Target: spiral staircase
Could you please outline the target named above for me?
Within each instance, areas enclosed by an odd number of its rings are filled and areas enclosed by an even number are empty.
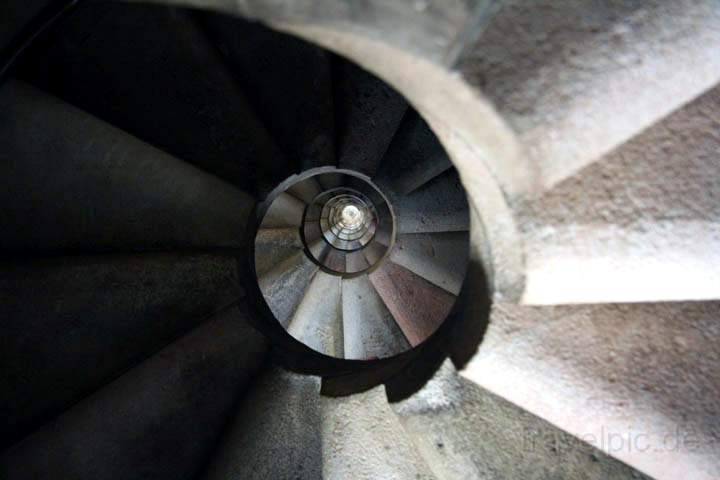
[[[3,60],[0,90],[1,251],[0,286],[0,479],[47,479],[590,478],[720,478],[719,249],[720,7],[711,0],[607,5],[596,2],[368,2],[170,1],[147,5],[132,2],[10,1],[0,31]]]
[[[256,236],[254,258],[260,289],[274,317],[292,337],[316,351],[332,357],[359,360],[369,360],[396,356],[420,345],[432,335],[449,315],[460,291],[466,267],[468,246],[468,216],[462,188],[446,156],[432,157],[448,170],[402,195],[393,187],[383,189],[396,201],[392,202],[365,176],[352,170],[330,168],[311,169],[285,183],[265,201],[267,205]],[[417,130],[419,117],[409,113],[396,138],[406,138],[383,157],[397,167],[399,163],[393,152],[407,152],[408,144],[420,145],[418,138],[405,132]],[[422,207],[428,198],[443,198],[448,215],[442,221]],[[393,182],[391,174],[379,174],[379,181],[390,184],[426,181],[399,176]],[[398,213],[396,235],[396,220],[391,203]]]

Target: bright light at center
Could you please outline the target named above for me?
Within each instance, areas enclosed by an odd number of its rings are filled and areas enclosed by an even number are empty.
[[[359,225],[363,220],[363,214],[356,206],[352,205],[347,205],[342,209],[341,214],[341,220],[343,224],[349,227],[353,227]]]

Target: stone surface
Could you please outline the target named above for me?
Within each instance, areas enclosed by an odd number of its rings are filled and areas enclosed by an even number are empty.
[[[409,349],[410,345],[390,312],[366,275],[362,275],[358,277],[342,279],[342,311],[344,331],[344,346],[345,358],[363,360],[388,357]]]
[[[251,192],[262,191],[284,179],[292,165],[283,155],[252,108],[217,48],[197,24],[191,12],[160,5],[84,2],[59,21],[61,28],[51,29],[37,40],[24,56],[17,74],[43,89],[166,152]]]
[[[338,272],[342,272],[346,271],[346,252],[334,248],[327,244],[328,247],[319,258],[320,261],[328,268],[334,271]]]
[[[429,480],[434,478],[430,469],[417,451],[389,406],[382,386],[369,391],[348,397],[337,398],[321,397],[320,404],[322,411],[322,423],[323,478],[330,480],[342,480],[350,478],[361,480],[387,479],[398,480]]]
[[[409,233],[422,233],[456,231],[466,231],[469,227],[468,207],[463,187],[455,170],[449,170],[408,195],[400,195],[390,189],[384,190],[388,196],[396,217],[397,230],[398,234]]]
[[[394,190],[403,195],[411,192],[452,167],[452,164],[444,149],[427,123],[414,110],[408,110],[383,160],[378,176],[387,178],[392,185]]]
[[[314,276],[294,314],[287,328],[288,333],[301,342],[318,352],[338,358],[344,358],[343,319],[341,277],[318,271]]]
[[[264,358],[266,344],[263,337],[249,326],[237,307],[225,311],[64,413],[45,427],[4,453],[0,457],[0,476],[4,479],[56,479],[58,475],[89,480],[131,478],[162,479],[173,480],[194,478],[207,461],[237,399]]]
[[[370,266],[374,265],[380,261],[383,257],[387,251],[387,247],[379,242],[376,237],[372,242],[367,245],[362,251],[363,256],[365,260]]]
[[[323,165],[335,165],[333,94],[332,89],[331,56],[327,51],[297,38],[270,29],[258,23],[212,12],[198,13],[201,25],[220,51],[232,74],[270,135],[293,165],[300,170]]]
[[[262,229],[258,230],[255,240],[255,270],[258,277],[262,276],[276,265],[280,263],[304,248],[297,228],[289,227],[291,228],[282,228]]]
[[[439,327],[449,314],[456,297],[406,269],[391,262],[387,261],[369,275],[370,281],[392,314],[401,330],[412,346],[416,346],[430,336]]]
[[[277,265],[271,270],[258,279],[260,289],[275,318],[286,328],[315,274],[318,270],[318,266],[309,260],[303,251],[299,251],[291,257]]]
[[[375,76],[354,64],[337,61],[334,78],[338,160],[338,167],[356,170],[370,176],[374,175],[384,156],[407,109],[407,104],[402,96]]]
[[[305,205],[302,201],[285,192],[281,192],[271,203],[261,222],[261,228],[286,228],[293,227],[298,228],[302,226],[302,222]]]
[[[647,477],[585,442],[458,376],[448,360],[428,384],[410,398],[392,405],[403,425],[437,478],[452,480],[491,479],[527,480],[584,479],[643,479]]]
[[[242,480],[289,479],[312,480],[323,478],[323,446],[320,404],[317,399],[320,388],[319,378],[293,374],[273,366],[255,379],[244,399],[239,403],[228,428],[210,462],[203,480]]]
[[[166,154],[74,107],[23,83],[8,80],[0,90],[0,109],[5,113],[0,120],[0,168],[7,185],[0,192],[0,202],[4,207],[0,225],[5,233],[0,241],[0,247],[7,249],[38,250],[70,249],[83,251],[164,249],[200,247],[236,247],[242,245],[243,233],[255,200],[230,184]]]
[[[538,187],[542,190],[549,188],[601,157],[720,81],[720,57],[716,54],[720,46],[720,5],[714,0],[645,1],[641,2],[580,0],[567,2],[523,0],[506,3],[474,42],[467,47],[457,67],[464,80],[475,86],[490,99],[516,133],[530,164],[537,168]]]
[[[516,208],[525,243],[527,268],[527,285],[524,302],[541,304],[720,299],[720,135],[720,86],[705,94],[642,133],[601,160],[562,182],[538,199],[529,200]]]
[[[397,236],[395,245],[389,257],[391,261],[404,267],[456,296],[460,293],[467,268],[469,249],[469,232],[447,232],[445,233],[417,234],[405,234]]]
[[[349,272],[358,272],[366,269],[370,267],[370,265],[364,254],[363,250],[359,250],[354,252],[350,252],[346,254],[346,267]]]
[[[322,192],[323,188],[318,181],[317,177],[311,177],[295,183],[287,189],[287,193],[303,201],[304,203],[309,204]]]
[[[714,186],[702,182],[718,178],[713,169],[685,170],[684,147],[678,149],[669,166],[681,165],[676,184],[665,179],[652,187],[637,213],[635,201],[646,196],[644,176],[653,176],[659,169],[650,161],[638,177],[630,173],[628,195],[618,193],[618,179],[637,164],[630,155],[619,169],[601,171],[590,185],[571,177],[565,191],[563,181],[718,81],[718,8],[713,0],[666,2],[547,2],[517,1],[502,9],[496,25],[480,35],[455,74],[428,67],[419,51],[436,43],[434,61],[474,36],[453,27],[472,27],[478,19],[466,14],[434,18],[435,2],[412,2],[412,14],[403,14],[406,3],[384,7],[375,1],[358,11],[345,2],[324,11],[325,4],[273,3],[273,17],[265,2],[248,2],[187,0],[191,4],[233,9],[293,26],[319,16],[323,20],[302,31],[380,71],[400,87],[441,133],[473,200],[473,259],[486,258],[498,300],[519,290],[523,252],[504,200],[518,209],[530,253],[528,265],[536,269],[538,258],[555,267],[569,257],[565,267],[593,280],[600,276],[576,260],[613,256],[615,269],[599,284],[551,274],[535,284],[547,288],[539,298],[546,303],[564,300],[546,293],[582,291],[581,301],[631,300],[681,298],[666,296],[716,286],[714,247],[710,253],[694,253],[717,243],[717,220],[702,218],[717,205]],[[465,375],[586,440],[587,429],[608,426],[619,432],[630,421],[655,444],[680,423],[703,433],[707,450],[666,452],[618,453],[631,464],[660,478],[717,477],[717,361],[715,350],[716,303],[567,307],[548,309],[521,308],[511,322],[497,321],[486,342]],[[588,449],[549,472],[526,472],[527,465],[503,452],[488,452],[487,475],[505,478],[507,471],[551,476],[602,472],[601,478],[621,475],[603,458],[599,467],[586,467]],[[426,223],[445,228],[455,219],[453,211],[443,210],[433,219],[416,213],[404,227],[411,231]],[[528,193],[526,178],[537,178],[541,190],[558,187],[530,207],[518,201],[518,192]],[[683,271],[649,269],[666,253]],[[653,140],[648,149],[650,160],[675,146]],[[340,23],[352,38],[328,35],[338,18],[356,21]],[[649,279],[682,279],[667,285],[661,298]],[[586,215],[607,196],[614,197],[608,212]],[[404,57],[382,42],[386,33],[392,47],[407,46],[415,55]],[[426,207],[448,206],[447,198],[430,195]],[[698,187],[702,199],[687,203],[683,192]],[[342,470],[355,455],[339,456],[334,461]],[[711,120],[703,137],[712,139],[718,126]],[[682,185],[688,172],[697,176],[689,189]],[[443,33],[449,25],[451,35],[427,35],[427,28]],[[413,47],[414,25],[424,34]],[[466,418],[456,411],[446,424]],[[490,102],[512,127],[507,130]],[[566,206],[575,204],[580,214],[568,213]],[[653,259],[633,265],[628,258]],[[356,27],[371,24],[370,34]],[[634,280],[633,272],[643,272],[641,281]],[[684,281],[690,272],[698,282]],[[504,440],[488,435],[501,446]],[[466,420],[459,428],[476,424]],[[495,472],[493,459],[502,464]],[[465,85],[471,80],[480,90]],[[557,453],[550,447],[542,455]]]
[[[714,301],[674,303],[533,307],[496,303],[487,335],[478,353],[462,374],[483,387],[592,444],[651,476],[660,479],[688,478],[710,480],[720,476],[720,426],[718,414],[720,410],[720,358],[717,347],[719,303]]]
[[[3,334],[0,338],[0,408],[4,419],[0,433],[0,445],[6,446],[17,441],[58,414],[204,321],[218,310],[239,299],[244,293],[239,285],[235,257],[215,255],[144,254],[140,255],[124,255],[82,256],[10,262],[4,262],[0,277],[0,316],[3,320]]]
[[[408,438],[398,420],[389,407],[381,387],[365,393],[345,398],[319,397],[319,378],[297,375],[273,367],[260,376],[238,408],[236,415],[208,469],[205,480],[226,480],[284,478],[304,480],[353,478],[361,480],[388,479],[406,480],[433,479],[432,475]]]
[[[494,8],[492,0],[474,0],[449,3],[445,0],[429,0],[419,3],[415,0],[400,0],[390,3],[383,0],[368,0],[359,9],[356,4],[339,3],[334,0],[271,0],[252,0],[239,3],[233,0],[163,0],[161,2],[187,6],[210,8],[276,25],[288,26],[309,23],[335,29],[340,29],[356,36],[365,35],[384,38],[394,47],[409,51],[442,65],[451,64],[464,45],[464,41],[487,21]]]

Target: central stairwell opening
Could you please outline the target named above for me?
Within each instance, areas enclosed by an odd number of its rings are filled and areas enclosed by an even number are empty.
[[[136,468],[178,475],[200,470],[231,410],[254,374],[269,361],[319,384],[322,396],[347,396],[385,384],[388,399],[401,400],[421,388],[448,357],[461,364],[476,349],[486,326],[490,297],[481,265],[470,262],[470,209],[459,174],[427,122],[402,95],[373,74],[337,54],[250,21],[206,11],[116,2],[87,2],[70,9],[43,28],[8,67],[0,91],[3,119],[0,131],[6,162],[0,162],[7,184],[2,249],[13,265],[8,272],[10,294],[0,304],[10,312],[2,409],[10,419],[3,433],[3,471],[10,479],[23,475],[50,421],[61,426],[47,434],[79,444],[93,420],[117,414],[134,420],[152,445],[185,435],[198,447],[175,463],[173,448],[147,458],[128,454],[136,445],[128,430],[108,428],[86,450],[93,472],[131,471]],[[134,395],[150,397],[157,409],[138,409]],[[119,467],[96,450],[122,458],[134,458]],[[169,427],[153,438],[158,414]],[[58,448],[48,465],[71,458]],[[189,432],[178,419],[197,418]],[[67,292],[83,293],[78,301]]]

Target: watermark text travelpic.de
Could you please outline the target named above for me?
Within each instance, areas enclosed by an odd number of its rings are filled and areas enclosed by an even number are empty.
[[[632,452],[696,452],[707,446],[707,439],[692,428],[685,428],[679,425],[672,431],[660,434],[656,433],[651,435],[642,431],[637,431],[630,427],[625,430],[607,428],[603,426],[599,431],[576,435],[581,441],[591,445],[606,453]],[[554,451],[566,450],[577,447],[577,443],[572,441],[572,437],[560,432],[550,431],[541,431],[527,427],[523,432],[523,450],[530,452],[540,449],[548,448]]]

